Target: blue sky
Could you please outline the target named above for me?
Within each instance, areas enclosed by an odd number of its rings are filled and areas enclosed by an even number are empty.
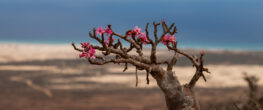
[[[179,30],[177,37],[178,41],[186,47],[197,46],[203,47],[228,48],[228,47],[241,48],[263,49],[263,35],[262,31],[263,19],[263,2],[259,0],[143,0],[100,0],[95,1],[87,0],[0,0],[0,41],[19,42],[31,42],[44,43],[48,42],[59,43],[69,43],[74,40],[78,42],[88,40],[88,33],[93,27],[104,26],[108,24],[112,24],[114,30],[123,34],[125,30],[130,29],[137,25],[141,27],[145,26],[146,22],[159,21],[163,19],[167,21],[168,23],[175,22]]]

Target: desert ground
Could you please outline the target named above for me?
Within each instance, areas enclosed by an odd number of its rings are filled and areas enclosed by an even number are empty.
[[[149,86],[146,84],[145,75],[145,71],[139,71],[139,83],[137,88],[135,85],[135,68],[129,65],[127,72],[122,72],[124,66],[116,64],[109,64],[101,66],[91,65],[84,59],[78,59],[78,52],[74,51],[70,44],[29,44],[7,43],[0,43],[0,106],[0,110],[166,110],[164,98],[162,93],[156,85],[156,82],[151,77]],[[260,93],[263,93],[263,52],[257,51],[242,51],[218,50],[206,49],[205,52],[205,67],[209,68],[211,74],[206,74],[208,81],[204,82],[201,78],[195,88],[202,110],[230,109],[237,105],[246,101],[248,93],[247,83],[243,79],[245,71],[249,75],[254,75],[260,79],[258,83],[260,87]],[[178,63],[175,67],[174,72],[178,77],[182,84],[187,83],[193,75],[195,70],[185,58],[179,57]],[[167,49],[160,49],[158,52],[158,57],[160,60],[172,58]],[[188,52],[196,55],[203,50],[184,49]],[[149,55],[149,50],[145,49],[145,55]]]

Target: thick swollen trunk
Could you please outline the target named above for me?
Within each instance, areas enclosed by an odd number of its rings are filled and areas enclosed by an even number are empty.
[[[186,86],[182,86],[175,75],[173,75],[173,72],[165,71],[159,67],[154,70],[158,70],[151,73],[154,78],[156,79],[157,83],[160,88],[164,93],[168,110],[199,110],[199,106],[196,100],[195,99],[194,94],[191,88],[189,88]]]

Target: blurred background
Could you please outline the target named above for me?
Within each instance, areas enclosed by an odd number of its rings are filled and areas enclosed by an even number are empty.
[[[150,85],[146,85],[144,70],[139,72],[139,86],[135,88],[135,69],[131,65],[127,72],[122,73],[123,65],[117,65],[111,64],[100,66],[90,65],[86,60],[77,58],[79,53],[73,50],[70,43],[73,41],[77,43],[85,42],[97,43],[89,37],[88,33],[94,28],[111,24],[114,31],[123,34],[129,29],[139,26],[144,30],[146,23],[159,22],[164,19],[167,24],[175,23],[178,29],[178,34],[175,35],[177,39],[179,47],[192,54],[196,55],[203,50],[206,52],[205,61],[206,65],[213,74],[207,74],[208,82],[200,80],[196,88],[201,107],[205,110],[212,110],[216,108],[231,108],[233,103],[244,103],[247,99],[248,90],[247,85],[243,78],[244,71],[249,75],[254,75],[261,80],[258,81],[260,88],[263,84],[263,77],[262,73],[263,69],[263,35],[262,31],[263,19],[263,1],[259,0],[96,0],[0,0],[0,102],[0,109],[7,110],[83,110],[106,110],[110,109],[117,110],[155,110],[166,109],[163,94],[157,87],[155,81],[151,79]],[[182,84],[187,83],[191,78],[194,73],[194,69],[186,59],[182,57],[175,68],[175,72]],[[161,44],[158,53],[159,59],[166,59],[171,57],[167,50]],[[152,37],[153,27],[151,24],[149,30]],[[145,49],[146,56],[149,50]]]

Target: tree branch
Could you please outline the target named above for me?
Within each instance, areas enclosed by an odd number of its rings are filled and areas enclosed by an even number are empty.
[[[76,47],[74,42],[72,42],[72,45],[75,50],[81,52],[83,52],[83,50]]]
[[[157,23],[153,22],[154,28],[154,34],[155,42],[159,41],[158,40],[158,38],[157,31],[158,25],[160,25],[160,23]]]
[[[170,62],[167,67],[167,71],[172,71],[173,67],[176,63],[179,56],[180,55],[175,52],[173,57],[171,61]]]
[[[150,43],[153,44],[153,40],[149,37],[149,33],[148,29],[149,23],[147,23],[145,28],[146,36]]]
[[[204,52],[201,52],[200,61],[200,63],[196,69],[196,71],[194,75],[188,85],[189,85],[190,88],[193,88],[198,80],[199,80],[200,77],[203,77],[204,80],[207,81],[203,73],[204,69],[203,65],[204,59],[203,61]],[[204,70],[209,73],[211,73],[207,70],[209,69]]]

